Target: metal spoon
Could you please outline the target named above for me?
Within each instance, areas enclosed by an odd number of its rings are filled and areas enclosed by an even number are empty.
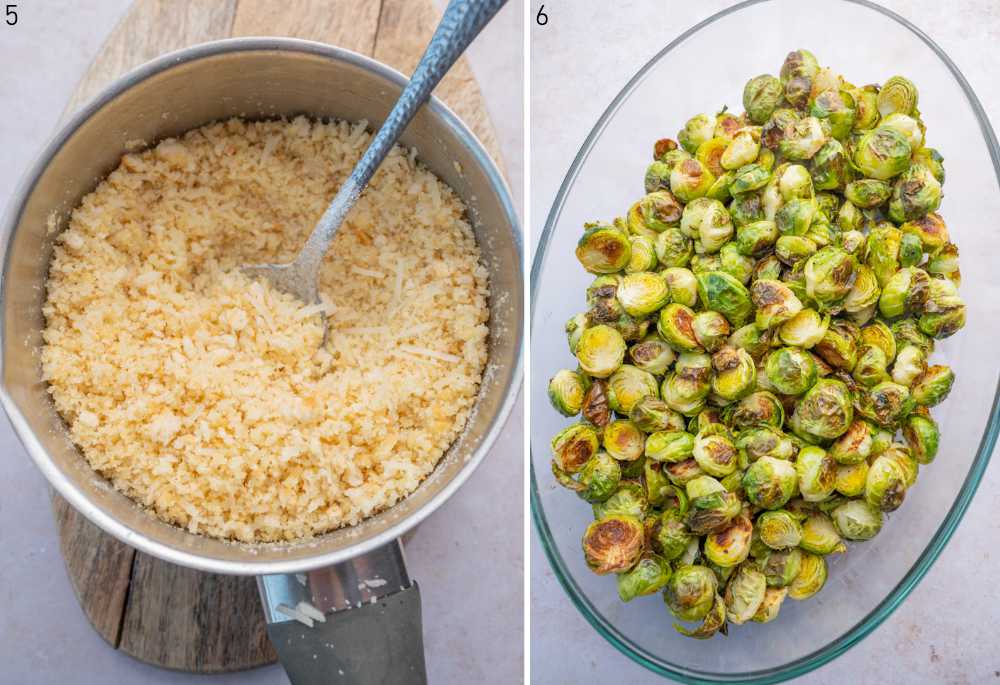
[[[429,98],[433,90],[466,48],[504,4],[507,0],[451,0],[429,44],[410,80],[372,142],[332,201],[295,259],[289,264],[244,265],[241,270],[252,278],[264,278],[277,289],[295,296],[307,304],[318,303],[318,279],[321,263],[340,226],[376,171],[417,111]]]

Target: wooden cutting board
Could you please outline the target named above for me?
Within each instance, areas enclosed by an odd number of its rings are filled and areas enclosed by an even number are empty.
[[[203,573],[170,564],[136,551],[102,532],[56,495],[52,496],[62,552],[74,592],[93,627],[110,645],[150,664],[183,671],[213,673],[243,670],[277,661],[267,637],[254,579]],[[121,75],[161,54],[206,41],[237,36],[287,36],[324,42],[365,54],[408,74],[412,72],[441,15],[430,0],[137,0],[110,36],[69,100],[64,119]],[[472,72],[464,61],[455,66],[435,92],[467,123],[499,163],[496,137]]]

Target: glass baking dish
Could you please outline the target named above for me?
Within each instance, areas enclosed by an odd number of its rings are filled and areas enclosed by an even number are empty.
[[[596,123],[564,180],[546,222],[532,268],[532,336],[531,503],[538,534],[557,577],[583,616],[621,652],[649,669],[684,682],[777,682],[801,675],[835,658],[872,631],[906,598],[941,553],[971,501],[990,458],[998,430],[996,333],[1000,312],[1000,274],[995,217],[1000,216],[1000,158],[996,138],[980,102],[954,63],[927,35],[901,17],[875,4],[859,1],[757,0],[739,4],[702,21],[665,47],[632,78]],[[617,598],[615,579],[594,575],[585,565],[579,542],[592,516],[589,505],[555,483],[549,467],[551,436],[571,422],[551,409],[546,393],[547,381],[558,369],[576,367],[563,338],[564,321],[585,308],[583,292],[593,277],[583,270],[572,253],[585,221],[618,217],[643,193],[642,181],[655,139],[675,136],[690,115],[718,111],[726,104],[739,113],[745,80],[760,73],[776,74],[787,52],[802,47],[858,85],[881,82],[898,73],[910,77],[920,89],[919,107],[928,129],[928,143],[943,153],[947,174],[941,213],[962,253],[963,295],[968,307],[966,328],[938,345],[933,359],[952,366],[958,378],[948,400],[934,409],[943,437],[940,452],[875,539],[828,558],[831,574],[822,592],[805,602],[787,600],[774,623],[732,626],[728,636],[700,642],[677,635],[659,593],[624,604]]]

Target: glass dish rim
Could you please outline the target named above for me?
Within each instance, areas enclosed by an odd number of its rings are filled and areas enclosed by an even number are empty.
[[[633,643],[600,614],[575,582],[557,550],[541,505],[533,460],[529,459],[531,514],[541,544],[558,580],[575,606],[596,631],[624,655],[653,672],[686,683],[743,683],[762,684],[775,683],[803,675],[829,662],[844,653],[878,627],[909,595],[938,558],[966,512],[987,468],[1000,431],[1000,384],[998,384],[987,424],[976,454],[960,491],[941,524],[915,563],[886,597],[867,615],[841,636],[813,652],[781,666],[739,674],[722,674],[686,668],[668,663]],[[547,217],[533,260],[531,272],[531,315],[530,328],[533,334],[538,281],[549,243],[569,192],[590,152],[606,126],[626,99],[655,65],[673,49],[704,28],[729,15],[751,6],[765,3],[773,0],[744,0],[704,19],[680,34],[644,64],[613,99],[589,133],[564,178]],[[918,27],[895,12],[868,0],[840,0],[846,3],[862,6],[886,16],[911,32],[936,54],[958,83],[976,117],[982,134],[987,143],[997,181],[1000,188],[1000,147],[984,108],[963,74],[943,49]]]

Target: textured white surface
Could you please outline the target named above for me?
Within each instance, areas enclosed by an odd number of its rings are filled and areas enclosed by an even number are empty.
[[[427,661],[431,683],[512,683],[521,680],[523,633],[521,613],[523,590],[522,472],[522,406],[519,400],[500,439],[479,470],[451,500],[424,523],[406,550],[411,574],[421,582]],[[109,648],[93,631],[75,602],[61,559],[46,484],[21,447],[4,416],[0,415],[0,450],[4,464],[0,487],[0,662],[0,683],[64,684],[117,683],[288,683],[284,673],[276,666],[228,676],[196,677],[149,667]],[[78,3],[71,0],[33,0],[21,3],[20,23],[12,29],[0,24],[0,137],[4,150],[0,174],[0,206],[6,205],[15,184],[53,129],[73,87],[131,0]],[[495,125],[517,209],[522,208],[522,92],[520,86],[522,67],[522,28],[520,7],[511,2],[472,46],[470,58]]]
[[[639,1],[568,3],[547,1],[548,26],[532,25],[532,141],[531,174],[532,239],[536,243],[557,190],[577,151],[601,113],[633,74],[656,52],[690,26],[734,3],[708,0],[696,3]],[[1000,477],[989,469],[977,495],[945,553],[902,606],[868,638],[834,662],[797,681],[803,683],[973,683],[1000,682],[1000,659],[992,640],[975,637],[994,633],[1000,615],[995,602],[969,586],[992,583],[1000,573],[1000,562],[991,544],[1000,533],[995,513],[1000,505]],[[531,681],[548,685],[579,683],[654,683],[662,680],[620,654],[593,630],[571,603],[554,576],[533,529],[531,537]],[[929,33],[957,63],[996,122],[1000,101],[995,46],[1000,35],[1000,8],[994,0],[963,0],[945,3],[928,0],[887,0],[883,3]],[[538,11],[539,0],[531,0],[531,17]],[[808,48],[808,37],[796,40]],[[678,87],[682,87],[684,75],[678,75]]]

